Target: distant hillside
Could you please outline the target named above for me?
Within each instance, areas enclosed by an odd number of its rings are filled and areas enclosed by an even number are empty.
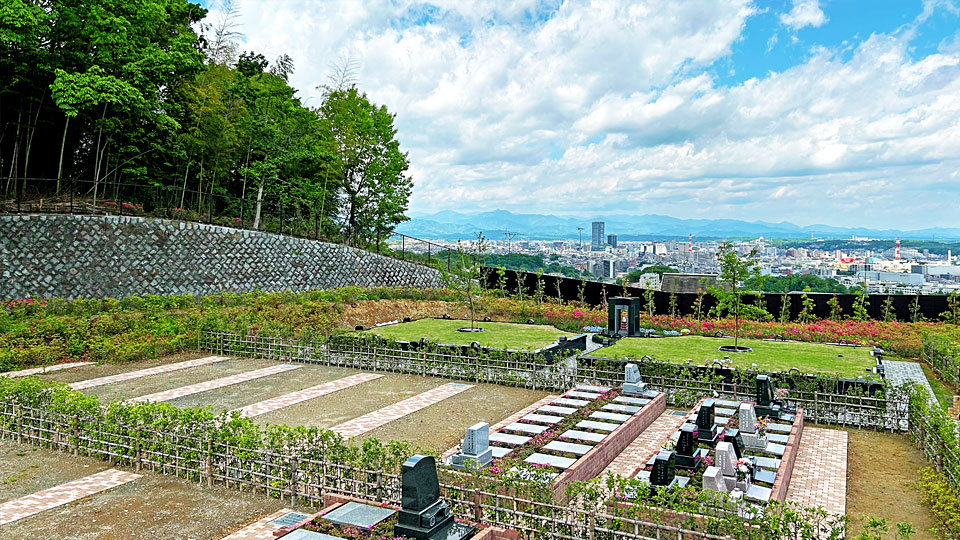
[[[515,214],[508,211],[498,210],[472,214],[444,211],[431,214],[413,214],[412,219],[397,226],[397,232],[421,238],[467,239],[482,231],[487,238],[493,240],[503,239],[503,232],[521,233],[523,239],[556,240],[578,238],[578,227],[583,227],[583,237],[588,243],[591,233],[591,222],[599,220],[606,223],[605,230],[606,234],[617,234],[621,240],[650,239],[654,240],[685,239],[691,233],[699,240],[709,239],[764,236],[770,238],[810,238],[811,234],[818,238],[834,239],[848,238],[852,235],[891,239],[898,236],[905,239],[942,240],[960,239],[960,228],[942,228],[915,230],[879,230],[864,228],[849,228],[824,225],[799,226],[789,223],[750,222],[731,219],[682,219],[653,214],[582,217],[529,214]]]

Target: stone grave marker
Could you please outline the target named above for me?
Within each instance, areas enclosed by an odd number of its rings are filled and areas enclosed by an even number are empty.
[[[573,465],[576,461],[576,459],[540,453],[534,453],[527,457],[524,462],[536,465],[547,465],[559,469],[564,470]]]
[[[684,423],[681,427],[678,441],[676,445],[676,454],[675,461],[677,467],[690,470],[698,468],[702,459],[700,450],[698,448],[699,441],[696,435],[698,429],[695,425],[688,423]]]
[[[747,403],[741,403],[739,409],[739,429],[742,434],[752,434],[756,433],[756,428],[757,418],[754,405]]]
[[[703,475],[702,482],[702,489],[707,490],[711,490],[721,492],[725,492],[729,491],[721,470],[715,466],[708,466]]]
[[[415,455],[405,461],[402,467],[401,482],[401,508],[394,531],[396,536],[406,536],[420,540],[462,540],[470,537],[475,532],[475,528],[454,522],[450,508],[439,496],[440,492],[435,459],[431,456]]]
[[[476,466],[483,467],[489,464],[493,458],[493,452],[489,446],[489,427],[488,423],[482,422],[469,427],[466,432],[461,448],[461,452],[451,457],[451,465],[458,469],[466,468],[468,464],[472,463]]]
[[[698,441],[711,445],[715,444],[719,436],[720,429],[715,420],[715,402],[711,399],[707,399],[702,403],[698,412],[696,424],[698,429]]]
[[[737,460],[736,455],[731,443],[725,441],[717,444],[716,451],[716,466],[720,469],[728,490],[732,490],[736,485],[736,464]]]
[[[555,440],[542,447],[546,450],[567,453],[575,455],[579,457],[584,455],[594,447],[589,445],[564,442]]]
[[[742,436],[739,429],[727,428],[724,435],[724,440],[730,442],[732,445],[736,454],[737,459],[743,458],[745,447]]]
[[[622,393],[626,395],[644,395],[647,391],[647,384],[642,382],[641,379],[638,366],[636,364],[630,363],[625,366],[624,383],[622,387]]]

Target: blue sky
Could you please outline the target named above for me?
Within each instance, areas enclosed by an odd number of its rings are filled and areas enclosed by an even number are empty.
[[[291,82],[315,104],[333,63],[349,58],[357,65],[357,83],[374,100],[396,113],[401,147],[409,153],[415,186],[411,212],[504,210],[547,214],[657,213],[687,218],[719,218],[907,228],[959,227],[960,140],[960,0],[649,0],[630,2],[447,0],[435,2],[312,0],[238,1],[243,47],[272,57],[289,53],[297,67]]]

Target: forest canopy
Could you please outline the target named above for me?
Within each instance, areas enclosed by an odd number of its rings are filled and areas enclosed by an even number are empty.
[[[289,55],[271,59],[256,51],[240,51],[235,12],[228,3],[219,22],[205,23],[206,9],[185,0],[7,0],[0,7],[0,184],[6,199],[63,195],[68,190],[93,206],[111,204],[189,215],[239,221],[261,230],[267,221],[310,223],[310,233],[360,246],[377,241],[404,220],[412,185],[407,154],[400,150],[393,115],[355,86],[349,66],[336,70],[315,108],[306,107],[289,81],[295,67]]]

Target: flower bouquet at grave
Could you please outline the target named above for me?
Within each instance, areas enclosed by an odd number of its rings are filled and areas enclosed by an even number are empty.
[[[789,388],[778,388],[774,390],[775,396],[778,401],[782,400],[786,400],[789,396]]]
[[[676,450],[676,442],[672,440],[669,440],[662,444],[661,448],[665,450],[672,451]]]
[[[747,458],[742,458],[736,462],[735,468],[737,480],[739,482],[744,482],[752,476],[753,462]]]
[[[758,438],[762,439],[766,436],[769,420],[765,417],[761,417],[763,418],[759,418],[755,426],[756,428],[756,433]]]

